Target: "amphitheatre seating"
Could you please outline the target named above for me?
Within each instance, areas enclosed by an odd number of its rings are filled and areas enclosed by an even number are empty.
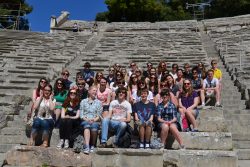
[[[60,75],[61,68],[66,66],[72,74],[81,69],[84,63],[88,60],[92,65],[92,69],[108,73],[102,69],[107,69],[111,64],[118,63],[127,67],[130,61],[136,61],[140,67],[145,67],[145,62],[151,61],[156,67],[160,60],[167,60],[169,69],[172,63],[177,63],[181,65],[187,62],[193,65],[201,61],[209,65],[209,60],[201,39],[201,33],[198,28],[198,23],[195,21],[171,22],[151,23],[98,23],[98,33],[88,32],[93,23],[77,21],[79,25],[86,28],[86,31],[77,33],[60,31],[60,29],[66,28],[70,28],[75,21],[68,21],[58,29],[57,33],[52,34],[42,33],[32,33],[15,39],[15,51],[8,53],[3,53],[7,59],[6,69],[3,69],[1,73],[4,77],[3,82],[3,90],[9,93],[3,93],[3,97],[13,98],[16,93],[10,93],[12,90],[21,92],[18,94],[29,96],[32,88],[36,86],[39,76],[43,75],[48,77],[52,80]],[[106,166],[118,166],[123,163],[122,158],[128,158],[129,166],[135,166],[135,156],[145,157],[141,160],[153,165],[157,160],[161,160],[161,166],[199,166],[199,164],[204,164],[211,163],[211,166],[236,166],[237,158],[233,149],[233,145],[243,145],[246,143],[236,142],[242,140],[244,136],[237,130],[241,130],[242,126],[237,126],[235,130],[231,126],[227,127],[231,120],[224,120],[225,112],[234,114],[236,118],[242,119],[235,115],[239,112],[243,112],[247,113],[247,110],[241,110],[245,105],[231,106],[233,100],[236,99],[237,104],[241,104],[240,99],[240,95],[231,84],[229,76],[224,78],[225,84],[225,92],[223,98],[233,94],[229,100],[225,98],[223,104],[228,108],[207,110],[201,111],[199,119],[199,128],[201,132],[195,133],[182,133],[187,150],[176,150],[178,145],[175,141],[171,147],[174,150],[155,150],[150,153],[147,151],[111,149],[97,149],[94,159],[95,166],[100,166],[100,162],[107,163]],[[22,105],[16,112],[12,112],[12,116],[8,122],[6,127],[0,130],[0,158],[8,150],[17,144],[27,144],[27,139],[24,133],[25,117],[30,108],[28,105]],[[52,137],[52,145],[55,146],[58,141],[55,134]],[[243,152],[239,152],[242,158],[248,155]],[[114,164],[114,156],[118,164]],[[19,152],[16,148],[17,154],[24,154]],[[19,33],[21,32],[15,32],[17,37]],[[230,131],[234,132],[232,137]],[[8,86],[10,91],[6,89]],[[232,124],[236,124],[235,120]],[[11,164],[14,166],[18,164]],[[241,123],[247,123],[247,121]]]
[[[250,15],[239,16],[230,18],[226,18],[206,20],[203,21],[204,27],[211,39],[215,44],[215,46],[226,69],[228,70],[223,72],[225,73],[229,72],[231,79],[233,80],[239,91],[232,91],[228,84],[224,83],[223,87],[227,88],[227,92],[223,92],[223,97],[227,99],[223,105],[225,110],[224,115],[228,122],[229,128],[232,133],[234,146],[238,151],[239,164],[242,164],[242,166],[248,166],[247,164],[249,163],[250,157],[249,145],[246,144],[249,143],[249,128],[248,128],[250,124],[249,119],[250,113],[248,109],[245,109],[250,107],[249,102],[249,94],[250,78],[250,71],[249,54],[250,38],[249,33],[250,31],[249,22]],[[240,67],[240,54],[242,54],[241,61],[242,62]],[[224,69],[223,65],[220,67]],[[240,98],[241,100],[237,100]]]

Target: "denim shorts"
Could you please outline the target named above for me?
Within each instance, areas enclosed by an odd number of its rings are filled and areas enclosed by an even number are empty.
[[[98,130],[100,125],[99,126],[99,122],[96,122],[90,123],[87,121],[83,121],[82,120],[81,125],[84,129],[90,129],[92,131],[97,131]]]

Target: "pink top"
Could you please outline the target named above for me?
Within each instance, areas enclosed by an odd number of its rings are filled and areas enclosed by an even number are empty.
[[[101,101],[102,103],[102,105],[109,105],[110,102],[108,102],[108,98],[111,93],[111,90],[108,88],[106,88],[104,92],[100,92],[100,91],[98,88],[97,95],[97,99]]]

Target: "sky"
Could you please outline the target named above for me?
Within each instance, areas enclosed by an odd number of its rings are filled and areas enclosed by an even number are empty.
[[[29,5],[33,6],[33,11],[25,17],[29,18],[28,19],[30,23],[31,29],[33,31],[45,32],[49,32],[50,21],[50,17],[53,15],[57,17],[61,14],[61,11],[68,11],[70,14],[69,19],[72,20],[81,20],[92,21],[94,20],[97,13],[100,12],[107,11],[107,8],[105,3],[103,2],[106,0],[26,0],[26,1]]]

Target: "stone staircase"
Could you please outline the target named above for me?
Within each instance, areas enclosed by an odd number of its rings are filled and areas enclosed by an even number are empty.
[[[32,33],[18,36],[23,32],[14,32],[13,46],[9,52],[2,52],[0,47],[0,55],[4,57],[7,63],[0,73],[3,78],[3,84],[0,88],[3,92],[0,101],[8,107],[17,93],[21,95],[30,96],[31,90],[36,84],[41,75],[47,76],[52,80],[59,76],[62,67],[67,67],[72,74],[82,68],[84,62],[88,61],[92,64],[93,70],[107,72],[102,70],[107,68],[112,64],[117,62],[127,67],[130,61],[134,61],[138,63],[140,67],[144,67],[146,61],[151,61],[156,67],[160,60],[166,60],[169,68],[172,63],[177,63],[181,66],[187,62],[193,65],[201,61],[205,62],[208,67],[211,58],[218,58],[217,52],[214,48],[214,43],[199,29],[197,21],[186,21],[182,22],[144,23],[102,23],[100,30],[96,34],[63,32],[55,34],[50,34]],[[220,65],[223,72],[223,90],[222,99],[223,109],[214,108],[201,111],[199,122],[199,130],[202,132],[194,133],[181,133],[184,139],[186,146],[186,150],[177,150],[178,146],[176,142],[170,148],[174,150],[154,150],[150,152],[146,150],[122,149],[97,149],[96,154],[88,158],[92,158],[92,166],[103,166],[103,162],[107,166],[135,166],[138,158],[143,163],[159,166],[237,166],[237,158],[233,148],[237,148],[239,159],[239,166],[243,166],[248,163],[249,152],[248,151],[248,129],[243,125],[248,125],[248,110],[245,109],[244,102],[240,100],[241,95],[233,85],[231,78],[227,73],[221,63]],[[0,159],[8,159],[12,154],[8,154],[6,158],[5,152],[14,146],[19,145],[19,147],[14,147],[15,153],[20,156],[15,162],[7,162],[14,166],[18,166],[21,159],[21,155],[25,154],[25,150],[31,150],[35,151],[40,148],[28,148],[24,146],[27,142],[24,128],[26,115],[30,108],[30,105],[24,105],[20,102],[26,102],[29,100],[16,100],[19,104],[16,111],[10,110],[7,126],[0,131]],[[55,150],[56,134],[54,137],[51,150],[61,155],[61,151]],[[0,36],[5,36],[5,34],[12,34],[12,32],[0,32]],[[24,162],[21,166],[30,166]],[[231,105],[234,102],[239,105]],[[246,134],[240,132],[243,129]],[[63,154],[68,154],[66,150]],[[125,163],[123,159],[128,159]],[[5,107],[3,111],[8,109]],[[241,149],[246,146],[247,148]]]
[[[249,130],[250,122],[248,121],[250,117],[250,110],[246,109],[245,100],[241,100],[242,96],[237,87],[235,87],[231,77],[220,59],[218,50],[216,50],[216,43],[213,42],[208,35],[203,32],[202,36],[204,45],[207,52],[208,57],[211,59],[215,59],[219,60],[218,68],[220,68],[223,74],[223,81],[221,98],[223,107],[224,117],[227,123],[229,130],[232,134],[233,144],[234,148],[237,152],[238,158],[238,166],[242,167],[250,165],[249,142],[250,144],[249,134]]]

